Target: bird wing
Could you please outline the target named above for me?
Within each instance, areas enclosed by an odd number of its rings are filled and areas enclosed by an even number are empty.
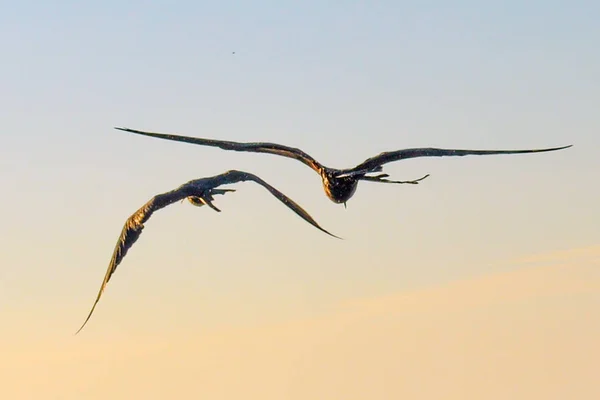
[[[76,333],[82,330],[90,318],[107,284],[118,266],[129,250],[139,237],[144,227],[144,223],[149,219],[154,212],[188,196],[181,188],[169,192],[155,196],[127,219],[122,230],[116,245],[105,276],[95,301],[87,317],[82,325]]]
[[[264,142],[249,142],[245,143],[210,139],[192,137],[177,135],[141,131],[132,129],[115,127],[115,129],[137,134],[168,140],[177,141],[213,147],[218,147],[225,150],[229,150],[246,152],[269,153],[298,160],[319,173],[323,166],[311,156],[299,149],[286,146],[274,143]]]
[[[298,204],[281,192],[256,175],[247,172],[232,170],[222,175],[222,184],[232,183],[240,181],[253,181],[266,189],[275,197],[307,222],[328,235],[341,239],[341,238],[329,232],[323,228],[313,219],[311,215]]]
[[[540,149],[520,150],[475,150],[453,149],[425,148],[420,148],[406,149],[388,152],[384,152],[374,157],[367,159],[352,170],[369,170],[380,166],[386,163],[412,158],[423,157],[463,156],[470,155],[486,155],[511,154],[536,153],[554,151],[564,149],[572,146],[572,145],[560,147]]]

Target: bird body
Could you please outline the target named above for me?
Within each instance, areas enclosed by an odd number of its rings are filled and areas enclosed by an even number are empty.
[[[214,195],[236,191],[232,189],[218,189],[219,186],[244,181],[252,181],[262,186],[275,197],[307,222],[330,236],[338,237],[324,229],[299,205],[291,199],[256,175],[247,172],[231,170],[212,177],[203,178],[190,181],[173,190],[154,196],[126,220],[112,255],[108,268],[96,299],[86,319],[77,332],[81,331],[90,318],[108,282],[128,251],[138,239],[146,223],[153,213],[176,202],[187,199],[192,204],[196,206],[206,205],[218,212],[221,211],[212,203]]]
[[[360,180],[383,183],[408,184],[417,184],[430,175],[428,174],[418,179],[405,181],[388,180],[389,174],[368,175],[382,171],[384,164],[391,162],[420,157],[431,157],[481,155],[518,154],[547,152],[559,150],[571,147],[571,145],[561,147],[524,150],[473,150],[429,148],[412,148],[380,153],[379,155],[370,158],[352,168],[344,169],[337,169],[326,167],[300,149],[286,146],[280,144],[264,142],[249,142],[245,143],[192,137],[170,134],[142,131],[126,128],[114,128],[136,134],[163,139],[219,148],[227,150],[273,154],[298,160],[312,169],[320,175],[325,193],[329,199],[335,203],[345,204],[355,193]]]
[[[353,176],[337,176],[344,171],[327,168],[322,168],[320,174],[324,190],[328,198],[335,203],[344,203],[353,196],[357,189],[359,180],[354,178]]]

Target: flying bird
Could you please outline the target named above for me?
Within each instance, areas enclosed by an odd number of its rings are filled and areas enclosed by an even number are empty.
[[[213,195],[222,195],[236,190],[230,189],[217,189],[220,185],[231,184],[242,181],[253,181],[262,186],[280,201],[306,221],[315,227],[331,236],[339,238],[321,227],[301,206],[256,175],[247,172],[231,170],[219,175],[190,181],[173,190],[155,196],[129,217],[125,223],[116,245],[105,276],[95,301],[85,321],[76,333],[80,332],[89,320],[107,284],[132,245],[137,241],[146,223],[154,212],[166,207],[178,201],[187,199],[192,205],[199,206],[207,205],[217,212],[221,211],[211,202],[214,200]]]
[[[401,160],[420,157],[431,157],[481,155],[514,154],[547,152],[559,150],[571,147],[572,145],[552,148],[523,150],[473,150],[429,148],[418,148],[404,149],[381,153],[364,161],[353,168],[343,169],[330,168],[323,165],[302,150],[274,143],[262,142],[250,142],[246,143],[191,137],[169,134],[148,132],[125,128],[114,127],[116,129],[142,135],[158,138],[220,148],[226,150],[265,153],[273,154],[298,160],[312,169],[320,175],[324,190],[329,199],[335,203],[343,203],[346,207],[346,202],[354,195],[359,181],[402,184],[417,184],[430,175],[428,174],[416,180],[402,181],[388,180],[389,174],[368,175],[381,172],[384,164]]]

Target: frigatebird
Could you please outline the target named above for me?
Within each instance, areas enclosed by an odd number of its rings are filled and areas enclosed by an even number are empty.
[[[573,145],[551,148],[519,150],[474,150],[430,148],[414,148],[385,152],[370,158],[352,168],[344,169],[337,169],[324,166],[302,150],[274,143],[262,142],[249,142],[245,143],[192,137],[170,134],[140,131],[132,129],[115,127],[115,129],[142,135],[163,139],[219,148],[228,150],[274,154],[298,160],[308,166],[320,175],[325,192],[329,199],[335,203],[345,203],[355,194],[359,180],[385,183],[406,184],[416,184],[430,175],[428,174],[416,180],[402,181],[387,180],[388,174],[368,175],[374,173],[381,172],[384,164],[411,158],[424,157],[513,154],[536,153],[554,151],[571,147]]]
[[[306,221],[318,229],[332,236],[337,237],[321,227],[303,208],[291,199],[256,175],[247,172],[232,170],[212,177],[203,178],[190,181],[173,190],[154,196],[145,204],[128,218],[125,223],[116,245],[105,276],[95,301],[85,321],[76,333],[80,332],[89,320],[106,286],[116,269],[132,246],[138,239],[146,223],[154,212],[166,207],[178,201],[187,199],[190,203],[196,206],[206,205],[218,212],[221,211],[211,202],[214,200],[213,195],[222,195],[236,190],[232,189],[217,189],[220,185],[231,184],[242,181],[252,181],[262,186],[280,201]]]

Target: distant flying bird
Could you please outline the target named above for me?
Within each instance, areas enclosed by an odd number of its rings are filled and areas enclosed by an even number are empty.
[[[471,150],[428,148],[419,148],[405,149],[381,153],[374,157],[370,158],[353,168],[345,169],[336,169],[327,167],[321,164],[308,154],[299,149],[273,143],[261,142],[244,143],[183,136],[171,134],[156,133],[116,127],[115,129],[142,135],[164,139],[220,148],[228,150],[274,154],[298,160],[311,168],[320,175],[325,192],[329,199],[336,203],[346,203],[354,194],[360,180],[385,183],[408,184],[416,184],[430,175],[428,174],[416,180],[404,181],[396,181],[385,179],[390,175],[382,174],[373,176],[366,175],[382,171],[382,165],[391,162],[420,157],[432,157],[478,155],[513,154],[546,152],[564,149],[573,146],[571,145],[561,147],[529,150]]]
[[[86,319],[76,334],[84,327],[90,318],[106,286],[117,267],[140,235],[146,223],[153,213],[178,201],[187,199],[190,203],[196,206],[206,205],[218,212],[221,211],[212,203],[214,195],[220,195],[236,190],[230,189],[217,189],[220,185],[231,184],[242,181],[253,181],[262,186],[280,201],[306,221],[318,229],[332,236],[337,237],[321,227],[302,207],[272,186],[254,174],[235,170],[231,170],[219,175],[190,181],[173,190],[162,194],[156,195],[126,220],[120,236],[116,245],[105,276],[96,299]]]

